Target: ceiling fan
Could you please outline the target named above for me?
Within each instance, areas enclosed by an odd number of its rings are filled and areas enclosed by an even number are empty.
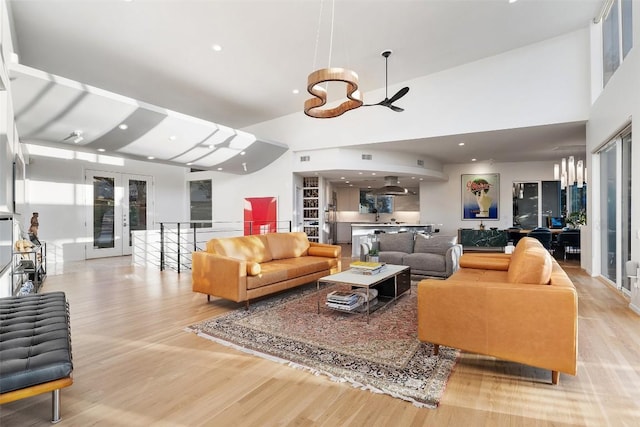
[[[404,96],[409,92],[409,87],[404,87],[397,92],[390,98],[388,96],[388,58],[392,52],[391,50],[384,50],[381,54],[385,59],[385,99],[375,104],[365,104],[362,106],[376,106],[378,105],[387,107],[394,111],[400,112],[405,110],[392,104]]]

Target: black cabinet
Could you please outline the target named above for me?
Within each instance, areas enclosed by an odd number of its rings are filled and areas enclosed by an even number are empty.
[[[464,249],[476,250],[499,251],[503,251],[508,242],[508,234],[507,230],[496,230],[491,229],[487,230],[465,229],[459,229],[458,236],[458,243],[462,244]]]

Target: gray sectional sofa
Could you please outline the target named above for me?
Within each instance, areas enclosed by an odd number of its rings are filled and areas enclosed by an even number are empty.
[[[457,236],[429,236],[418,233],[404,232],[400,233],[383,233],[378,235],[378,241],[373,244],[379,251],[379,261],[390,264],[410,266],[412,278],[419,279],[427,277],[436,277],[447,278],[459,268],[459,259],[462,254],[462,245],[457,244]]]

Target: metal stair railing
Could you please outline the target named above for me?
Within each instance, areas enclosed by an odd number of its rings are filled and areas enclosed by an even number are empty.
[[[206,244],[210,239],[218,237],[233,237],[246,235],[261,234],[266,231],[271,232],[292,232],[292,221],[276,221],[276,230],[272,231],[270,227],[265,230],[264,221],[238,221],[234,222],[216,221],[205,222],[201,221],[161,222],[159,230],[148,230],[145,235],[145,239],[134,239],[134,251],[140,254],[138,258],[143,259],[146,265],[158,266],[160,270],[170,269],[180,273],[185,270],[190,270],[192,265],[191,252],[206,250]]]

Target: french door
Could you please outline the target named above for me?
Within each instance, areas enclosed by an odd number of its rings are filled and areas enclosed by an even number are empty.
[[[152,177],[148,176],[88,170],[85,175],[85,185],[87,192],[87,219],[86,223],[88,240],[86,247],[86,259],[93,258],[115,256],[130,255],[132,251],[132,232],[138,230],[146,230],[151,223],[152,213]]]

